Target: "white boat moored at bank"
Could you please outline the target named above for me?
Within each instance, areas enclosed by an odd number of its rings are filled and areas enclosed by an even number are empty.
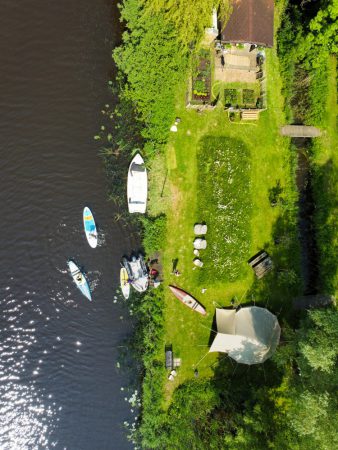
[[[143,214],[146,212],[147,200],[147,171],[145,166],[144,161],[139,153],[135,155],[135,156],[131,162],[128,172],[127,191],[128,207],[129,213],[139,213]]]

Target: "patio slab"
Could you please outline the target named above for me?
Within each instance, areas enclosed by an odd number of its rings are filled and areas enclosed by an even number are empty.
[[[257,81],[256,78],[256,72],[251,72],[243,70],[235,69],[227,69],[220,67],[215,67],[215,80],[217,80],[230,83],[231,82],[255,83]]]
[[[215,79],[224,82],[243,82],[252,83],[256,82],[256,75],[257,71],[256,60],[256,52],[249,52],[244,50],[240,51],[235,49],[236,50],[225,50],[223,53],[215,54],[215,71],[214,75]],[[222,65],[222,54],[224,59],[224,65]]]

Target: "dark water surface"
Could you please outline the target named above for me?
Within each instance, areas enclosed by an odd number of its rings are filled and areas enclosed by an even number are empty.
[[[97,146],[93,139],[100,126],[102,106],[110,100],[107,85],[111,69],[111,49],[119,34],[116,11],[109,0],[2,0],[0,4],[0,51],[1,59],[0,82],[0,197],[2,216],[0,257],[0,450],[12,450],[50,448],[77,450],[129,449],[130,445],[125,439],[122,422],[129,417],[129,410],[120,389],[125,382],[115,368],[119,345],[130,329],[129,320],[119,318],[127,312],[113,300],[118,281],[119,258],[135,244],[135,238],[130,238],[129,230],[113,222],[114,207],[106,201],[106,182]],[[86,269],[93,288],[93,303],[88,302],[75,287],[67,271],[66,260],[74,256]],[[82,226],[82,210],[85,204],[91,205],[102,234],[100,247],[93,251],[86,242]]]

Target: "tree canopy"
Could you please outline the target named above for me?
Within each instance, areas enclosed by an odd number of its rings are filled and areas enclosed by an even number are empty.
[[[212,13],[214,8],[219,8],[222,17],[226,17],[231,9],[231,0],[148,0],[142,0],[147,14],[157,14],[161,13],[167,21],[174,25],[178,33],[178,37],[184,46],[189,46],[191,43],[196,44],[201,40],[205,27],[211,27]]]
[[[144,123],[143,136],[153,141],[160,143],[164,142],[168,135],[170,125],[174,118],[174,104],[175,92],[180,81],[185,78],[187,63],[187,56],[180,46],[174,26],[166,21],[162,12],[153,15],[145,14],[142,6],[138,0],[125,0],[122,5],[121,16],[126,23],[126,30],[123,35],[123,46],[118,47],[114,52],[114,59],[125,80],[122,90],[124,98],[132,101],[139,118]]]

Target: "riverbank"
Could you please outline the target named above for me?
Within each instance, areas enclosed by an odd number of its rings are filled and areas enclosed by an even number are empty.
[[[138,430],[133,436],[145,448],[238,448],[287,445],[297,442],[302,446],[318,441],[317,433],[332,407],[330,375],[336,357],[323,344],[333,338],[335,330],[325,326],[326,320],[336,320],[332,310],[306,315],[301,322],[292,308],[292,299],[304,291],[298,235],[298,195],[295,182],[297,154],[289,139],[279,135],[279,127],[290,119],[288,92],[293,93],[292,77],[286,91],[284,78],[285,99],[281,93],[286,58],[274,49],[266,50],[267,94],[268,106],[256,123],[231,122],[221,105],[210,111],[198,112],[186,109],[186,100],[188,56],[179,50],[179,35],[169,24],[169,43],[157,37],[156,50],[146,60],[138,55],[137,73],[122,55],[135,55],[151,37],[152,28],[145,28],[142,34],[129,9],[130,38],[117,56],[127,82],[120,98],[132,100],[144,140],[143,153],[147,158],[149,169],[149,198],[148,217],[143,222],[144,249],[150,257],[155,250],[160,250],[164,281],[160,289],[150,291],[136,301],[136,312],[139,322],[135,337],[135,350],[142,362],[142,413]],[[254,303],[266,307],[277,314],[282,328],[282,340],[274,357],[263,364],[249,367],[234,364],[228,358],[207,354],[213,327],[215,307],[247,305]],[[206,307],[208,314],[203,318],[181,305],[169,292],[168,283],[180,286],[192,294]],[[205,266],[195,269],[193,263],[193,224],[200,221],[208,223],[207,249],[199,253]],[[247,260],[261,249],[265,249],[273,260],[274,270],[261,280],[257,280]],[[175,380],[169,382],[164,365],[164,346],[172,345],[174,353],[181,361]],[[319,409],[312,430],[303,432],[309,421],[309,417],[298,419],[299,411],[312,411],[316,404]],[[173,66],[157,64],[157,59],[168,61],[176,50]],[[176,117],[180,117],[177,134],[168,132]],[[332,425],[324,423],[328,434],[321,440],[333,439]],[[324,211],[332,218],[333,210],[322,201]],[[313,387],[319,378],[325,381],[324,385]],[[172,275],[174,263],[181,276]],[[149,90],[148,70],[154,86]],[[153,16],[150,23],[160,21],[162,17]],[[335,139],[333,131],[323,136]],[[327,260],[327,255],[321,253],[322,262]],[[286,2],[280,2],[279,14]],[[280,16],[277,12],[275,22],[279,23]]]

